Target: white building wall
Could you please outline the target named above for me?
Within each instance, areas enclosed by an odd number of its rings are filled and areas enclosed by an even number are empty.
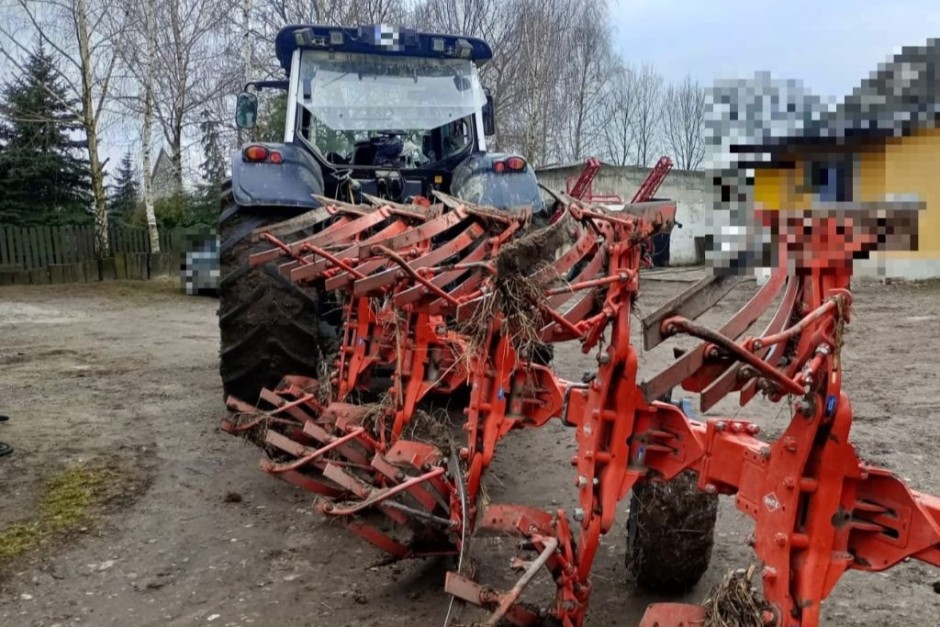
[[[657,198],[673,200],[677,206],[677,222],[683,226],[672,231],[670,246],[670,265],[690,265],[698,262],[695,244],[695,237],[704,237],[711,232],[707,214],[710,203],[710,189],[706,184],[704,173],[672,170],[668,175],[657,194]],[[603,165],[594,181],[593,188],[594,194],[618,194],[628,203],[649,172],[649,168],[621,167]],[[569,166],[544,168],[536,171],[537,177],[542,184],[554,190],[564,191],[566,179],[571,176],[577,177],[583,168],[582,164]]]

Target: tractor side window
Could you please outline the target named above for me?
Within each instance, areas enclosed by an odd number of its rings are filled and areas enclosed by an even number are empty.
[[[467,119],[463,119],[446,125],[441,129],[444,149],[442,156],[445,158],[461,152],[472,142],[472,138],[469,125]]]

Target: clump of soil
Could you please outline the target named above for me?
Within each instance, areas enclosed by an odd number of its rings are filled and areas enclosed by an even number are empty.
[[[515,239],[502,247],[496,257],[496,278],[505,280],[517,275],[531,274],[555,260],[557,252],[566,246],[575,242],[578,235],[574,218],[567,213],[555,223],[544,226]]]
[[[688,471],[667,482],[644,481],[634,486],[628,522],[627,546],[625,562],[629,581],[657,593],[682,594],[695,586],[707,570],[712,551],[719,498],[701,491],[697,488],[697,474]]]
[[[704,627],[764,627],[763,616],[766,605],[756,588],[751,584],[756,567],[752,566],[746,570],[742,569],[728,573],[719,584],[712,589],[703,604],[705,608],[705,618]]]

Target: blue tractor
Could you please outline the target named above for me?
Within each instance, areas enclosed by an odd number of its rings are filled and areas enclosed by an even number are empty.
[[[494,102],[480,82],[479,70],[493,55],[486,42],[470,37],[431,34],[384,26],[337,27],[304,25],[284,27],[275,38],[275,51],[286,80],[250,82],[237,99],[236,123],[248,132],[257,126],[259,115],[257,90],[274,89],[286,92],[286,121],[281,142],[251,142],[232,154],[232,177],[225,187],[219,219],[221,374],[226,394],[255,399],[262,386],[273,386],[284,373],[316,375],[320,356],[330,356],[340,321],[338,310],[312,289],[292,284],[273,267],[249,268],[248,255],[270,246],[250,236],[257,230],[317,208],[319,195],[349,203],[361,203],[365,194],[404,204],[417,195],[430,198],[435,190],[478,204],[500,209],[529,206],[537,216],[547,211],[532,168],[520,156],[487,152],[486,139],[495,133]],[[294,239],[311,234],[299,229]]]

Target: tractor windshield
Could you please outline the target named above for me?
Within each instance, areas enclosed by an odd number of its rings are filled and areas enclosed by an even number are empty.
[[[483,107],[486,99],[474,64],[468,60],[446,59],[401,58],[373,55],[308,51],[302,52],[297,91],[297,101],[308,114],[300,130],[305,137],[333,162],[352,162],[357,145],[378,141],[396,141],[402,144],[402,155],[414,165],[443,158],[460,151],[472,141],[470,116]]]

